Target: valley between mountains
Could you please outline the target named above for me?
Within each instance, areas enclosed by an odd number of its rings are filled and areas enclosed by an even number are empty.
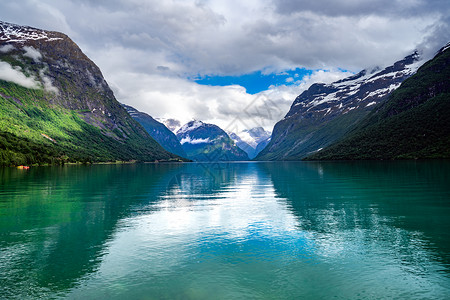
[[[216,125],[197,120],[193,120],[183,125],[175,119],[160,119],[118,101],[98,68],[67,35],[8,23],[0,22],[0,165],[8,166],[27,165],[53,165],[69,163],[92,163],[126,161],[149,162],[217,161],[318,160],[407,159],[450,158],[450,44],[445,45],[431,60],[425,62],[417,51],[385,68],[372,68],[330,84],[315,83],[293,100],[292,106],[283,119],[277,122],[271,133],[261,127],[249,128],[239,132],[228,132]]]

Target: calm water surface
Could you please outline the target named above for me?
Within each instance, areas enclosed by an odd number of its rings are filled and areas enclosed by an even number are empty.
[[[431,162],[286,163],[174,164],[72,166],[19,170],[11,168],[0,169],[0,299],[298,299],[450,299],[450,161]]]

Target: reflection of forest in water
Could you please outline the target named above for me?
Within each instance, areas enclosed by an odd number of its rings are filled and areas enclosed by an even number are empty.
[[[3,274],[0,286],[6,296],[19,296],[18,291],[32,295],[45,291],[54,292],[63,291],[74,286],[80,278],[95,271],[103,256],[105,244],[112,236],[120,219],[142,213],[142,208],[148,208],[153,203],[159,201],[159,197],[176,188],[180,194],[196,193],[209,194],[236,178],[235,167],[225,167],[230,164],[138,164],[134,165],[106,165],[33,168],[27,171],[10,168],[0,168],[0,245],[1,269]]]
[[[285,199],[300,222],[299,229],[312,232],[329,244],[330,238],[339,237],[339,232],[360,232],[361,243],[386,247],[383,251],[393,251],[403,259],[419,259],[428,249],[433,253],[430,257],[448,266],[450,262],[450,195],[450,161],[399,161],[397,162],[334,162],[274,163],[260,164],[262,170],[270,176],[279,197]]]
[[[433,260],[449,266],[449,207],[450,191],[448,186],[450,166],[448,162],[332,163],[277,163],[163,164],[87,166],[71,166],[59,168],[36,168],[26,171],[7,168],[0,170],[0,260],[2,297],[38,296],[44,293],[57,294],[76,286],[84,277],[96,272],[102,259],[107,253],[106,249],[122,219],[150,213],[158,208],[157,204],[164,200],[171,201],[183,199],[182,205],[190,205],[198,200],[224,197],[224,192],[246,184],[252,191],[248,197],[275,188],[276,197],[268,196],[263,201],[275,201],[279,204],[273,214],[293,214],[297,220],[297,230],[310,233],[320,254],[342,247],[361,245],[364,251],[373,251],[372,255],[390,255],[409,266],[423,266],[422,260]]]
[[[14,275],[2,278],[1,288],[7,292],[9,288],[12,296],[19,291],[31,293],[35,288],[37,293],[47,290],[54,292],[70,288],[83,276],[94,271],[101,260],[105,243],[110,239],[118,220],[133,213],[133,206],[156,201],[161,193],[165,190],[172,174],[176,174],[179,165],[118,165],[96,166],[69,166],[58,168],[33,168],[25,172],[13,169],[1,169],[1,212],[0,219],[1,245],[1,268],[4,274]]]

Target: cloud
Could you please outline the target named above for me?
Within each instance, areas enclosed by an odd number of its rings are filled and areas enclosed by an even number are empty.
[[[450,13],[446,1],[425,1],[415,0],[395,1],[389,0],[367,1],[290,1],[286,0],[272,1],[179,1],[171,0],[162,2],[154,0],[78,1],[63,0],[59,1],[42,0],[38,1],[16,1],[23,5],[1,4],[0,17],[6,16],[8,20],[24,24],[32,22],[34,26],[64,31],[77,41],[95,62],[101,57],[104,50],[111,47],[146,53],[138,57],[140,64],[134,63],[134,57],[128,57],[132,66],[150,73],[160,72],[159,66],[169,67],[172,72],[181,76],[203,74],[237,75],[265,69],[277,71],[294,67],[321,68],[344,68],[356,71],[366,67],[366,63],[379,64],[390,63],[408,54],[422,42],[423,37],[433,34],[433,28],[448,22],[442,18]]]
[[[37,50],[33,47],[29,46],[27,46],[23,47],[24,52],[25,50],[24,56],[32,59],[36,62],[40,62],[40,61],[42,58],[42,54]]]
[[[0,3],[0,20],[67,33],[100,68],[119,101],[131,105],[156,117],[177,119],[186,122],[194,118],[226,127],[229,123],[263,124],[269,131],[278,117],[282,119],[297,95],[315,80],[325,81],[348,75],[342,69],[356,71],[376,65],[386,66],[402,58],[418,48],[429,56],[450,40],[450,8],[447,0],[397,0],[351,1],[255,0],[194,0],[190,1],[124,0],[104,1],[82,0],[19,0]],[[201,75],[240,75],[258,71],[276,74],[302,67],[315,71],[310,77],[293,78],[295,85],[274,87],[255,95],[250,95],[240,86],[215,87],[199,85],[186,79]]]
[[[59,92],[58,88],[54,86],[52,81],[51,78],[45,75],[45,72],[47,72],[47,68],[40,70],[39,74],[42,81],[44,90],[58,95],[59,93]]]
[[[3,53],[7,53],[15,49],[15,47],[14,46],[10,44],[7,44],[0,47],[0,52]]]
[[[323,1],[294,0],[276,0],[274,2],[277,12],[286,15],[291,15],[296,13],[308,11],[327,16],[356,16],[379,15],[389,15],[398,16],[413,15],[418,13],[420,8],[429,6],[424,1],[416,0],[382,0],[360,1],[355,0],[345,1],[321,0]],[[444,4],[443,1],[428,1],[432,2]]]
[[[425,59],[429,59],[435,55],[437,50],[444,46],[446,43],[450,42],[450,35],[449,37],[450,29],[450,13],[443,17],[442,16],[442,21],[435,24],[431,26],[429,30],[433,33],[432,34],[425,36],[420,44],[419,43],[418,49],[421,49],[423,53],[422,54]]]
[[[283,85],[269,88],[269,90],[252,95],[247,93],[243,87],[237,85],[225,86],[206,86],[178,77],[168,77],[160,75],[149,75],[143,74],[135,75],[131,73],[120,73],[109,80],[118,99],[156,118],[171,118],[179,120],[183,124],[194,119],[218,125],[225,130],[237,132],[250,128],[261,126],[267,130],[271,131],[275,123],[285,116],[295,98],[312,84],[316,82],[330,83],[353,74],[340,70],[318,70],[289,86]],[[129,89],[122,89],[126,85]]]
[[[27,88],[36,89],[40,88],[40,82],[36,81],[34,77],[27,77],[21,72],[20,68],[14,68],[9,64],[5,62],[1,61],[0,62],[0,79],[3,80],[15,83],[22,86]]]
[[[22,71],[21,67],[13,67],[8,63],[0,60],[0,79],[18,84],[26,88],[35,89],[43,89],[48,92],[59,94],[59,90],[53,85],[51,78],[46,75],[47,69],[42,69],[39,71],[39,75],[41,82],[33,76],[26,77]]]

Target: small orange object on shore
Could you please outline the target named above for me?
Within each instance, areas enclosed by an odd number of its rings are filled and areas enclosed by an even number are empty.
[[[16,168],[21,169],[30,169],[30,167],[29,166],[25,166],[21,165]]]

